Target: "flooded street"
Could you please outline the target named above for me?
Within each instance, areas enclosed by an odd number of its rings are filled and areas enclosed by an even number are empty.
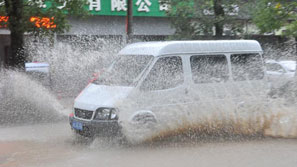
[[[294,167],[297,162],[297,0],[284,1],[257,0],[253,1],[193,0],[66,0],[0,0],[0,167],[204,167]]]
[[[7,73],[1,73],[0,94],[0,167],[93,167],[98,166],[119,167],[143,167],[162,166],[166,167],[197,166],[221,167],[240,166],[246,167],[251,166],[267,167],[294,166],[297,162],[297,140],[296,105],[289,106],[280,99],[271,99],[262,101],[259,99],[253,100],[246,98],[246,103],[237,103],[227,98],[219,101],[214,100],[194,106],[195,112],[184,114],[188,110],[181,105],[165,112],[172,115],[170,124],[165,124],[153,134],[143,137],[135,144],[139,136],[129,126],[123,127],[132,144],[121,143],[117,138],[108,138],[98,137],[91,141],[77,139],[72,132],[67,118],[73,109],[76,94],[74,90],[69,96],[68,91],[62,92],[66,96],[61,96],[60,92],[47,89],[37,82],[22,73],[8,71]],[[66,84],[73,85],[79,90],[80,86],[74,80],[67,80]],[[123,111],[121,116],[129,117]],[[189,135],[188,131],[193,132],[194,136]],[[79,78],[80,74],[73,78]],[[64,85],[64,79],[60,84]]]
[[[0,128],[0,167],[16,167],[20,166],[25,167],[40,166],[59,167],[72,166],[76,167],[87,166],[122,166],[137,167],[142,166],[146,167],[157,166],[217,166],[263,166],[267,167],[280,166],[294,166],[297,162],[297,140],[293,139],[277,139],[271,138],[227,140],[205,140],[193,142],[183,142],[179,141],[147,145],[130,146],[106,139],[98,138],[90,143],[79,143],[75,141],[69,127],[69,123],[65,122],[42,124],[14,127],[4,127]]]

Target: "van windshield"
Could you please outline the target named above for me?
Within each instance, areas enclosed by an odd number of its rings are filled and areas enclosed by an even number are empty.
[[[94,84],[103,85],[125,86],[134,86],[140,75],[151,62],[153,58],[153,56],[145,55],[122,55],[113,62],[110,68],[106,71],[102,73],[97,80],[94,81]]]

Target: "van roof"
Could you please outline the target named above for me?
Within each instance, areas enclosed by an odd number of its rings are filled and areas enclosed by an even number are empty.
[[[128,45],[119,52],[120,55],[151,55],[156,56],[172,54],[203,53],[216,53],[249,52],[262,52],[262,48],[258,42],[254,40],[200,40],[202,41],[196,40],[198,41],[175,41],[153,42],[141,42]]]

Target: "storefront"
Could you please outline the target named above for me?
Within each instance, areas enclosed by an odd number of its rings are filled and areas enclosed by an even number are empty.
[[[86,36],[93,38],[115,39],[118,41],[126,42],[127,16],[126,18],[127,8],[126,0],[88,0],[89,4],[85,6],[86,10],[89,12],[90,16],[80,19],[72,17],[69,17],[69,22],[71,26],[70,30],[62,34],[56,34],[56,40],[66,41],[70,38],[75,38],[78,36]],[[168,5],[159,2],[159,0],[133,0],[133,35],[136,40],[161,40],[170,35],[174,34],[175,29],[171,27],[170,20],[166,15],[166,11],[168,10]],[[9,43],[9,31],[4,27],[0,27],[0,61],[5,61]],[[50,18],[35,18],[33,17],[29,19],[37,26],[48,26],[54,28],[55,26]],[[243,34],[255,34],[255,28],[246,17],[238,20],[244,25],[244,30]],[[44,4],[40,4],[40,7],[45,8],[45,9],[51,5],[51,0],[47,0]],[[66,2],[57,7],[62,10],[67,5]],[[0,17],[0,23],[8,20],[5,16]],[[238,7],[236,12],[240,12]],[[235,13],[232,15],[236,15],[239,13]]]
[[[106,38],[116,38],[122,41],[125,41],[126,35],[126,19],[127,7],[126,0],[88,0],[89,4],[85,6],[91,15],[86,18],[80,19],[70,17],[69,20],[71,27],[69,31],[63,34],[57,34],[57,40],[61,39],[61,40],[69,38],[69,36],[79,36],[81,35],[94,36]],[[170,21],[166,15],[166,10],[168,10],[168,6],[166,4],[162,4],[157,0],[133,0],[133,33],[137,39],[138,38],[155,37],[155,39],[161,39],[165,36],[170,35],[174,33],[174,29],[170,25]],[[9,44],[9,30],[5,27],[0,27],[0,62],[5,61]],[[46,9],[51,3],[50,1],[46,1],[41,7]],[[30,21],[38,23],[42,20],[30,19]],[[65,3],[58,7],[62,10],[67,4]],[[7,18],[3,17],[0,22],[7,22]]]

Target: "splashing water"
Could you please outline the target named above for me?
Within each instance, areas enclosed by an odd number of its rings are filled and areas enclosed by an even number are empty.
[[[54,46],[48,42],[40,42],[36,43],[32,37],[32,39],[28,38],[26,42],[26,51],[30,61],[35,62],[47,62],[50,66],[51,90],[46,88],[33,78],[22,72],[4,70],[0,71],[0,125],[9,124],[22,123],[45,122],[55,120],[65,119],[71,111],[71,109],[63,107],[57,98],[74,98],[85,86],[89,81],[92,76],[92,74],[109,65],[113,59],[115,54],[118,50],[120,43],[115,40],[107,40],[97,39],[96,41],[92,40],[85,40],[83,43],[69,40],[66,42],[57,42]]]
[[[157,124],[152,127],[144,127],[135,125],[130,123],[127,117],[131,116],[130,110],[137,108],[137,99],[148,95],[139,95],[135,98],[132,97],[130,101],[126,101],[118,105],[126,108],[120,118],[123,123],[123,131],[127,138],[132,143],[152,142],[178,136],[182,138],[184,137],[194,139],[207,135],[220,137],[227,136],[266,136],[292,138],[297,138],[297,117],[295,101],[297,94],[292,95],[297,86],[292,82],[290,86],[286,85],[286,91],[280,89],[277,98],[271,99],[265,91],[257,86],[250,84],[245,86],[234,83],[228,86],[215,88],[210,85],[211,89],[205,91],[198,86],[200,97],[198,101],[196,95],[186,98],[186,105],[177,101],[178,105],[171,103],[175,107],[170,107],[167,103],[163,103],[164,106],[160,105],[159,102],[171,97],[158,96],[151,97],[159,99],[146,99],[150,106],[154,105],[160,107],[157,109],[152,109],[157,116]],[[222,95],[226,97],[213,97],[207,100],[211,93],[212,89],[219,92],[227,91]],[[265,54],[271,54],[267,57],[271,58],[276,55],[272,55],[272,49],[269,47]],[[286,57],[290,57],[288,51],[282,55],[282,58]],[[243,69],[249,63],[241,65],[237,70]],[[262,96],[255,95],[259,92],[263,91]],[[244,93],[237,97],[234,93]],[[281,52],[280,49],[274,52]],[[179,98],[177,95],[173,97]],[[214,66],[213,68],[220,68]],[[205,78],[212,78],[210,76]],[[229,98],[227,94],[231,95]]]
[[[268,98],[266,94],[257,97],[257,91],[263,91],[263,93],[268,93],[253,84],[243,87],[243,85],[234,83],[234,85],[229,85],[229,88],[224,87],[214,88],[211,85],[211,88],[222,92],[227,89],[232,92],[227,92],[223,95],[231,94],[231,97],[218,98],[214,97],[207,100],[209,90],[200,90],[199,94],[204,91],[207,94],[201,94],[200,100],[195,99],[195,95],[186,99],[189,105],[172,103],[175,107],[168,107],[167,103],[158,103],[164,101],[168,97],[160,96],[149,97],[145,101],[149,103],[143,106],[157,105],[159,108],[153,112],[157,115],[158,123],[152,127],[143,127],[129,123],[137,105],[140,105],[136,102],[144,96],[150,96],[145,94],[134,97],[130,97],[131,99],[118,104],[122,108],[127,108],[120,111],[120,119],[123,123],[123,133],[131,143],[139,143],[165,139],[169,137],[181,135],[192,138],[198,138],[202,135],[207,135],[222,136],[226,135],[230,136],[234,135],[249,136],[260,136],[287,137],[297,137],[296,118],[296,106],[292,105],[288,105],[286,99],[281,98],[273,99]],[[242,70],[251,62],[244,64],[239,64],[237,70]],[[240,97],[232,96],[238,92],[244,93]],[[179,70],[176,68],[170,68],[170,74],[163,76],[169,76],[173,70]],[[257,66],[252,66],[248,68],[257,69]],[[154,82],[159,82],[155,77]],[[166,82],[160,81],[161,85]],[[152,104],[151,101],[158,104]],[[165,68],[163,64],[162,68]],[[158,98],[153,100],[151,99]]]
[[[181,135],[190,138],[198,138],[204,135],[213,135],[217,136],[230,135],[245,135],[249,136],[258,135],[277,137],[284,137],[293,138],[297,137],[297,118],[295,105],[287,105],[285,100],[281,98],[273,99],[254,98],[253,100],[247,98],[244,105],[239,104],[231,99],[226,98],[219,101],[201,102],[191,108],[194,112],[188,113],[189,109],[182,106],[177,106],[175,110],[166,111],[164,115],[170,115],[170,118],[163,117],[159,121],[160,123],[153,130],[149,129],[138,129],[127,122],[123,122],[123,131],[129,141],[133,143],[151,142]],[[118,41],[102,41],[105,45],[94,50],[84,49],[78,46],[74,46],[68,43],[59,42],[52,47],[49,47],[41,45],[36,47],[34,43],[29,43],[27,48],[35,48],[30,54],[32,61],[48,62],[50,65],[50,69],[53,81],[53,87],[54,91],[66,91],[68,96],[75,96],[87,83],[90,78],[92,73],[98,69],[108,66],[121,46]],[[68,114],[70,111],[63,108],[56,99],[53,94],[36,82],[30,79],[24,74],[13,71],[0,72],[1,77],[0,86],[0,103],[1,111],[9,111],[6,115],[2,113],[0,121],[10,122],[2,119],[6,117],[13,119],[20,120],[26,119],[31,120],[37,118],[43,120],[59,118]],[[93,41],[84,45],[95,45]],[[134,105],[136,102],[130,102],[129,105]],[[130,113],[120,113],[125,115]]]
[[[15,71],[2,71],[0,74],[1,78],[0,85],[0,90],[1,94],[0,99],[1,113],[0,120],[1,124],[21,123],[42,122],[46,121],[59,120],[68,115],[69,111],[62,106],[53,94],[51,94],[49,90],[36,81],[31,79],[27,74]]]
[[[297,137],[297,118],[296,107],[292,105],[286,105],[283,99],[257,99],[253,100],[247,99],[245,104],[239,104],[230,99],[224,99],[219,101],[214,100],[210,103],[204,102],[199,103],[199,107],[193,110],[194,112],[189,113],[189,108],[179,107],[174,110],[167,111],[164,115],[168,115],[169,118],[158,120],[158,125],[153,128],[140,128],[127,122],[123,123],[124,134],[131,143],[148,143],[175,138],[180,138],[177,140],[192,139],[190,140],[200,139],[206,136],[221,137],[225,137],[229,138],[241,136],[242,137],[248,137],[267,136],[272,137],[295,138]]]
[[[94,73],[99,72],[104,68],[110,65],[119,49],[122,47],[121,41],[115,40],[117,39],[105,40],[99,38],[95,40],[88,39],[92,37],[86,39],[82,37],[78,39],[69,40],[61,42],[56,42],[53,46],[48,43],[36,43],[32,41],[27,41],[27,51],[29,55],[29,59],[32,61],[45,62],[49,63],[50,67],[50,72],[52,80],[53,90],[55,92],[61,92],[65,96],[76,96],[87,84]]]

